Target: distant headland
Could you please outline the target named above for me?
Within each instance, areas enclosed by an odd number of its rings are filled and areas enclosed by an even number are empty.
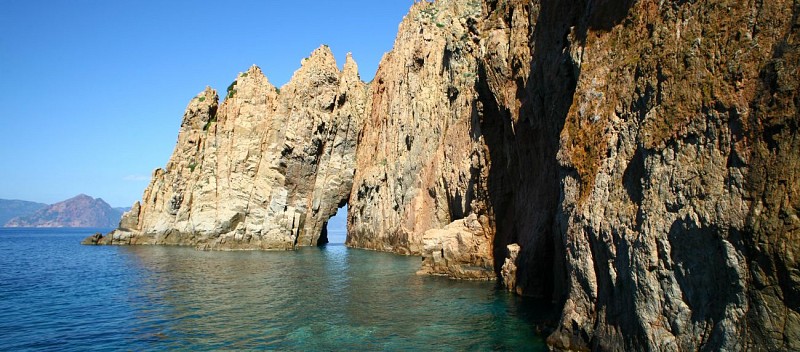
[[[69,227],[91,227],[108,228],[117,226],[122,215],[128,208],[114,208],[100,198],[94,198],[83,193],[72,198],[50,205],[29,201],[0,199],[0,224],[4,227],[39,227],[46,228]]]

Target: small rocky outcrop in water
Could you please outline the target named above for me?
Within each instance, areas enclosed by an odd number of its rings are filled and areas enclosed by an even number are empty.
[[[102,233],[96,233],[94,234],[89,236],[82,240],[81,244],[86,245],[95,245],[100,243],[104,237]]]
[[[291,248],[319,243],[324,222],[348,201],[348,246],[424,256],[421,272],[460,278],[501,278],[510,291],[549,299],[561,308],[561,317],[548,341],[555,348],[581,350],[800,350],[800,223],[799,52],[800,6],[796,1],[665,1],[443,0],[415,3],[401,25],[394,49],[385,56],[368,91],[350,60],[339,73],[327,48],[319,48],[279,93],[255,67],[239,76],[219,107],[215,91],[208,89],[189,104],[174,155],[165,169],[156,171],[143,199],[123,218],[119,229],[98,242],[130,244],[189,244],[212,249]]]
[[[356,143],[366,102],[366,85],[359,79],[356,63],[348,56],[343,70],[339,71],[330,49],[324,45],[307,57],[289,82],[279,90],[273,86],[256,66],[239,75],[227,90],[225,101],[219,105],[217,92],[208,88],[193,99],[186,109],[174,152],[165,169],[156,169],[141,202],[137,202],[124,216],[119,228],[99,242],[107,244],[164,244],[193,245],[205,249],[291,249],[298,245],[314,245],[327,240],[319,237],[326,223],[346,201],[351,189]]]
[[[93,198],[86,195],[82,194],[67,200],[50,205],[38,210],[31,214],[13,218],[6,223],[4,227],[44,227],[48,228],[57,227],[95,227],[110,228],[116,226],[119,222],[121,213],[113,208],[101,198]]]

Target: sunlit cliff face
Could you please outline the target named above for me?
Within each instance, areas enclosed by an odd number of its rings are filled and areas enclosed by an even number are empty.
[[[362,84],[352,62],[340,73],[327,48],[317,49],[289,83],[277,91],[255,67],[239,76],[220,105],[210,89],[189,104],[175,152],[165,170],[156,171],[144,198],[105,242],[139,244],[186,244],[208,249],[286,249],[317,244],[325,223],[339,207],[348,204],[348,246],[423,256],[422,273],[472,279],[491,279],[500,274],[505,285],[514,292],[551,299],[562,310],[549,344],[569,349],[677,350],[766,348],[776,350],[800,350],[797,264],[798,152],[797,4],[792,2],[520,1],[444,1],[415,3],[400,26],[394,49],[384,56],[374,82]]]

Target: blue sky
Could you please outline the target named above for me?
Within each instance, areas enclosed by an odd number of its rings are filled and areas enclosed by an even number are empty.
[[[282,85],[290,78],[302,59],[322,44],[330,45],[341,67],[348,51],[353,53],[363,80],[371,81],[382,55],[391,49],[398,26],[413,0],[333,1],[201,1],[5,0],[0,3],[0,149],[0,198],[53,203],[83,193],[104,199],[113,206],[128,206],[140,198],[153,169],[165,165],[174,147],[183,111],[190,99],[209,85],[221,91],[251,64],[258,64],[273,84]]]

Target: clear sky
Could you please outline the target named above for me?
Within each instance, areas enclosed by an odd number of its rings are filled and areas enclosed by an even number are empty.
[[[165,165],[174,147],[183,112],[190,99],[209,85],[222,92],[243,71],[253,64],[259,65],[272,83],[279,86],[287,82],[305,56],[322,44],[330,45],[341,68],[346,52],[352,52],[359,66],[362,80],[371,81],[382,55],[391,49],[400,22],[412,4],[413,0],[331,1],[290,0],[282,1],[171,1],[41,0],[0,0],[0,194],[0,198],[54,203],[82,193],[102,198],[114,206],[129,206],[141,197],[152,170]]]

